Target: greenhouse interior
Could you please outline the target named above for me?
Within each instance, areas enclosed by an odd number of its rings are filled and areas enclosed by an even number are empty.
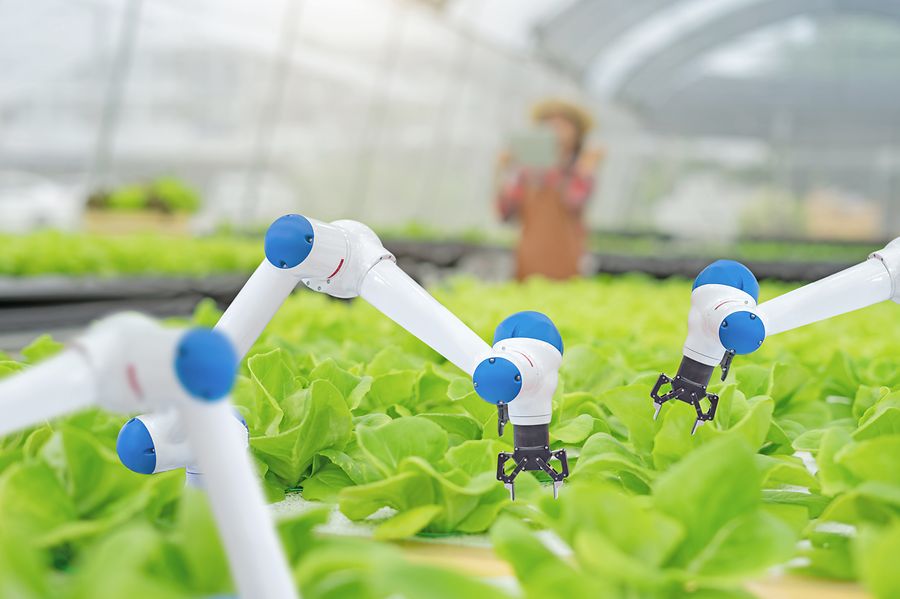
[[[0,10],[0,599],[466,599],[900,598],[900,571],[890,564],[900,549],[900,323],[900,135],[900,1],[867,0],[7,0]]]

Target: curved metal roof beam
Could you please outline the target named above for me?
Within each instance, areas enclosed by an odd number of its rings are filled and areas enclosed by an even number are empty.
[[[867,14],[894,19],[900,21],[900,4],[891,0],[755,0],[728,12],[717,13],[716,18],[707,20],[699,27],[693,28],[652,55],[645,54],[640,62],[634,62],[614,80],[615,86],[606,89],[608,96],[640,102],[659,102],[669,96],[683,73],[683,68],[718,48],[743,35],[802,15],[813,16],[828,14]]]
[[[569,70],[583,76],[598,56],[617,41],[621,36],[663,9],[680,3],[684,0],[580,0],[567,6],[552,17],[534,26],[535,37],[542,52],[554,62],[563,65]]]
[[[900,109],[894,99],[900,95],[900,82],[875,76],[856,76],[853,84],[836,93],[829,83],[818,78],[782,75],[756,80],[725,80],[713,77],[677,93],[677,101],[665,106],[652,107],[645,113],[652,130],[691,136],[758,138],[762,140],[805,145],[828,144],[832,147],[891,144],[895,143],[900,119]]]
[[[658,56],[667,52],[670,47],[706,28],[709,24],[729,14],[766,1],[762,0],[684,0],[656,13],[652,17],[643,21],[636,27],[619,37],[617,41],[605,50],[588,72],[586,78],[588,87],[604,98],[609,99],[616,97],[623,85],[633,77],[633,73]],[[791,0],[781,0],[786,3]]]

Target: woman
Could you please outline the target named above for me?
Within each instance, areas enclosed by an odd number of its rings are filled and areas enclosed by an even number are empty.
[[[594,174],[602,157],[601,150],[584,150],[585,138],[592,126],[592,119],[585,110],[574,104],[559,100],[546,100],[533,107],[532,116],[534,123],[552,131],[557,144],[557,161],[553,167],[539,168],[517,165],[515,159],[507,152],[501,155],[498,172],[500,176],[497,197],[498,210],[503,221],[517,219],[521,224],[521,235],[516,254],[516,276],[519,281],[535,274],[553,279],[567,279],[580,274],[580,265],[585,249],[587,233],[583,220],[584,208],[594,188]]]

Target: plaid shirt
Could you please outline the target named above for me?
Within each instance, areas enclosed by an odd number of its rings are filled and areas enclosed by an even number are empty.
[[[567,170],[557,168],[545,171],[537,172],[526,169],[517,169],[501,187],[498,197],[498,207],[501,217],[504,221],[509,220],[516,215],[525,198],[528,189],[537,187],[550,188],[560,188],[563,204],[574,213],[580,214],[589,199],[594,187],[594,177],[580,174],[571,169]]]

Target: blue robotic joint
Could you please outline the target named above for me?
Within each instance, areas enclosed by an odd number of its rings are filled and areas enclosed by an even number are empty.
[[[554,498],[558,496],[558,490],[569,473],[565,449],[551,451],[549,437],[549,425],[552,413],[552,397],[558,385],[558,370],[562,360],[563,344],[558,330],[549,318],[541,313],[527,311],[512,315],[499,324],[495,332],[491,356],[480,362],[473,373],[473,383],[476,391],[484,400],[496,405],[498,410],[498,434],[502,436],[506,423],[512,423],[514,436],[514,452],[501,452],[498,456],[497,477],[509,490],[511,498],[515,499],[515,479],[523,471],[544,471],[553,481]],[[550,464],[554,459],[560,463],[558,470]]]
[[[765,337],[765,326],[756,313],[759,285],[753,273],[744,265],[731,260],[719,260],[706,267],[696,278],[693,284],[687,339],[685,343],[683,359],[675,376],[671,377],[662,372],[650,394],[655,406],[654,420],[664,403],[674,399],[690,404],[696,410],[696,417],[692,430],[693,435],[701,424],[714,418],[719,400],[717,395],[708,392],[707,387],[716,366],[720,366],[722,381],[726,378],[735,355],[750,353],[759,348]],[[660,396],[660,391],[668,384],[671,388]]]
[[[718,396],[708,392],[708,385],[716,366],[721,367],[721,379],[725,381],[735,356],[755,352],[767,337],[887,300],[898,302],[900,286],[900,237],[859,264],[758,305],[759,285],[754,275],[745,265],[729,260],[716,261],[703,270],[694,281],[688,318],[688,333],[684,344],[682,361],[674,378],[662,373],[650,393],[657,417],[663,404],[674,399],[690,404],[696,412],[692,435],[701,424],[714,418],[719,400]]]
[[[521,469],[555,470],[543,467],[552,457],[549,452],[550,399],[556,388],[563,346],[557,329],[545,315],[526,311],[507,318],[497,329],[493,348],[405,273],[378,237],[366,224],[351,220],[325,222],[299,214],[287,214],[274,221],[268,230],[264,242],[264,259],[214,328],[231,340],[237,359],[245,355],[294,289],[299,286],[337,298],[360,298],[430,347],[469,376],[482,398],[498,407],[501,427],[508,420],[515,428],[516,452],[511,459],[521,468],[501,478],[512,491],[512,481]],[[122,459],[140,473],[187,467],[190,473],[189,482],[202,480],[202,473],[193,467],[178,420],[148,413],[131,421],[122,435]],[[185,371],[184,380],[203,395],[216,396],[220,389],[199,384],[206,379]],[[229,426],[240,439],[246,439],[246,429],[235,419]],[[564,460],[562,473],[550,475],[560,482],[569,472]]]

